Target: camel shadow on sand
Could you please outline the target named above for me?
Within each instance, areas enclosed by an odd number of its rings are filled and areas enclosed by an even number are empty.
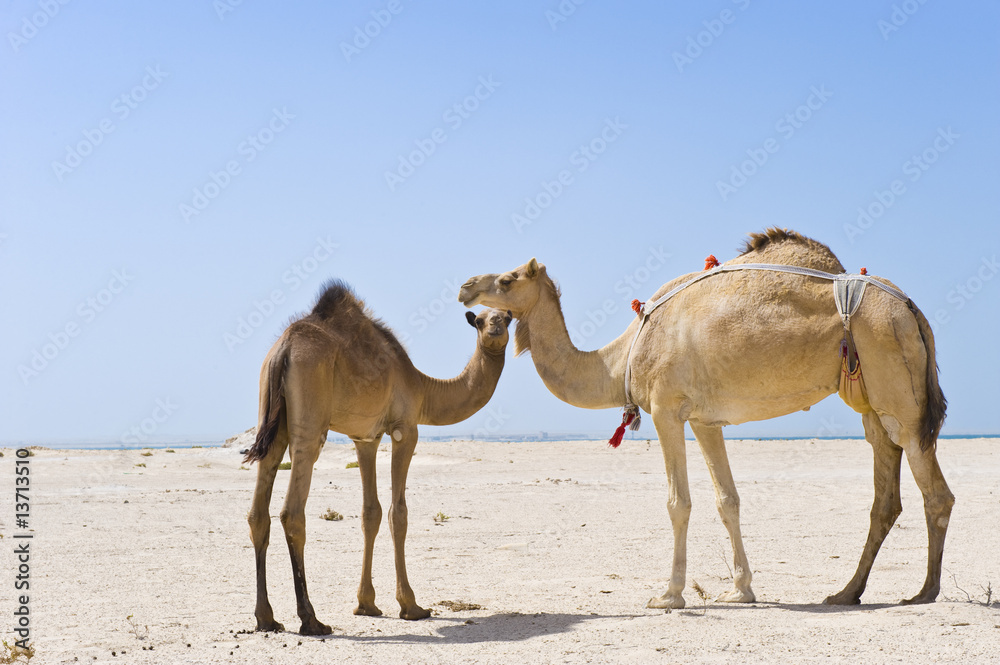
[[[357,642],[394,642],[414,644],[471,644],[493,642],[518,642],[541,636],[554,635],[569,632],[588,621],[611,619],[627,619],[639,617],[644,615],[615,615],[543,613],[537,614],[526,614],[505,612],[482,617],[475,617],[463,623],[459,617],[434,617],[424,620],[420,624],[437,623],[442,624],[433,634],[411,635],[334,635],[327,638],[342,639]]]
[[[821,603],[790,603],[760,601],[748,604],[741,604],[717,603],[708,605],[708,613],[717,612],[725,612],[763,610],[783,610],[792,612],[816,614],[832,614],[862,612],[907,606],[900,603],[887,603],[844,605],[828,605]],[[674,610],[676,611],[701,614],[703,609],[693,604],[687,610]]]
[[[585,614],[548,613],[526,614],[514,612],[503,612],[462,621],[460,616],[450,617],[436,616],[423,620],[420,625],[439,624],[433,634],[395,635],[348,635],[336,633],[322,638],[363,643],[397,643],[435,645],[458,644],[475,644],[493,642],[518,642],[537,637],[556,635],[569,632],[589,621],[613,619],[626,620],[651,616],[646,613],[611,615],[589,613]],[[687,616],[695,616],[709,620],[724,620],[726,613],[771,610],[783,610],[802,613],[829,614],[864,612],[900,607],[900,604],[887,603],[844,606],[800,603],[758,602],[751,604],[710,603],[706,608],[693,606],[672,612]]]

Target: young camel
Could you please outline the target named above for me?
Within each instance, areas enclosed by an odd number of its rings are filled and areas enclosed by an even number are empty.
[[[256,559],[257,597],[255,613],[258,631],[282,631],[267,597],[265,567],[270,528],[269,505],[276,472],[287,447],[292,464],[288,490],[280,516],[290,555],[302,635],[328,635],[332,628],[318,621],[308,596],[304,568],[305,521],[304,512],[314,465],[330,429],[349,436],[355,445],[361,475],[363,496],[362,527],[365,542],[362,572],[355,615],[378,616],[372,577],[373,544],[383,515],[376,491],[376,452],[384,432],[392,438],[390,527],[395,551],[397,590],[401,618],[413,620],[429,617],[430,612],[417,604],[406,575],[404,549],[407,526],[405,481],[418,436],[418,424],[447,425],[466,420],[489,402],[503,369],[511,314],[488,309],[477,315],[467,311],[468,322],[479,330],[476,351],[461,374],[449,381],[428,377],[416,369],[395,336],[369,312],[344,283],[335,281],[326,286],[311,313],[291,324],[269,351],[261,369],[258,435],[244,461],[259,461],[256,485],[248,520]]]
[[[635,344],[631,365],[632,402],[651,414],[664,457],[669,488],[668,509],[674,536],[672,575],[666,592],[648,602],[650,608],[683,608],[686,567],[686,537],[691,506],[685,457],[684,422],[689,423],[705,458],[716,490],[717,508],[730,535],[734,564],[734,587],[718,599],[729,602],[754,602],[750,571],[740,532],[739,501],[722,436],[722,426],[772,418],[807,408],[838,390],[844,329],[835,304],[830,282],[816,277],[757,270],[717,273],[690,286],[652,312]],[[877,288],[869,288],[851,323],[872,410],[862,415],[866,437],[874,451],[874,496],[869,533],[856,573],[843,590],[825,599],[827,604],[858,604],[878,549],[901,511],[899,479],[903,451],[923,497],[929,544],[926,580],[919,593],[903,603],[931,603],[939,593],[943,547],[953,500],[934,453],[946,403],[938,384],[933,337],[928,321],[911,301],[903,302]],[[535,367],[547,388],[565,402],[588,409],[620,407],[626,403],[624,384],[627,354],[640,322],[636,317],[621,336],[597,351],[583,352],[572,346],[561,309],[558,290],[542,265],[533,260],[508,272],[472,277],[460,290],[459,299],[467,306],[482,304],[511,310],[516,318],[515,355],[530,349]],[[742,255],[728,262],[797,265],[835,274],[846,271],[827,246],[790,231],[770,229],[764,234],[752,234]],[[682,276],[660,288],[653,300],[697,274]]]

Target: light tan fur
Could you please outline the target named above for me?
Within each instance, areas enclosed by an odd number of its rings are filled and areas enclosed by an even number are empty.
[[[648,604],[655,608],[683,608],[686,570],[686,537],[691,505],[685,458],[684,423],[688,422],[701,448],[716,489],[717,507],[731,539],[734,564],[734,588],[719,597],[724,602],[754,602],[751,575],[740,532],[739,501],[720,428],[725,425],[772,418],[808,408],[838,390],[843,326],[836,309],[829,280],[767,271],[741,271],[716,274],[679,293],[652,313],[636,343],[631,368],[633,402],[651,414],[664,457],[669,489],[667,505],[674,533],[672,574],[667,590]],[[924,316],[911,303],[902,302],[872,287],[851,323],[873,410],[862,418],[875,458],[875,496],[868,539],[855,576],[842,591],[825,599],[830,604],[858,604],[877,551],[899,513],[899,471],[903,450],[923,496],[929,544],[927,573],[923,589],[906,603],[932,602],[939,592],[943,544],[954,499],[938,466],[934,444],[944,416],[945,401],[938,386],[932,334]],[[588,409],[621,408],[625,402],[624,377],[627,352],[640,320],[634,319],[622,335],[597,351],[580,351],[571,343],[559,302],[559,292],[542,265],[534,259],[510,271],[473,277],[462,286],[458,299],[470,307],[479,304],[511,310],[518,322],[515,338],[516,354],[530,349],[535,367],[547,388],[565,402]],[[827,246],[788,230],[772,229],[750,237],[744,253],[727,263],[771,263],[802,266],[839,274],[845,270]],[[693,272],[662,286],[650,301],[697,274]]]
[[[317,620],[307,592],[304,569],[305,509],[314,464],[330,430],[347,435],[354,441],[362,481],[364,552],[356,615],[380,616],[372,580],[373,545],[383,515],[376,491],[376,451],[384,432],[392,438],[390,527],[395,551],[396,593],[402,619],[425,619],[430,612],[418,605],[406,575],[404,548],[407,526],[405,487],[407,473],[417,440],[419,424],[447,425],[464,420],[486,405],[493,393],[503,368],[510,315],[489,309],[468,320],[479,330],[476,350],[463,372],[452,380],[433,379],[418,371],[394,336],[370,316],[361,303],[341,284],[335,284],[336,294],[328,290],[310,315],[291,324],[265,357],[260,376],[260,417],[257,440],[246,459],[259,461],[256,487],[248,520],[256,557],[257,583],[256,630],[275,631],[284,629],[275,619],[267,596],[265,566],[270,528],[269,504],[275,475],[287,447],[291,461],[289,487],[280,516],[290,554],[302,634],[330,634],[331,628]]]

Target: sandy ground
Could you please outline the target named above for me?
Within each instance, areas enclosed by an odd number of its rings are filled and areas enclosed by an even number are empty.
[[[990,582],[1000,598],[1000,456],[997,439],[941,440],[938,457],[957,500],[945,551],[942,592],[937,603],[910,608],[896,604],[920,589],[926,568],[926,537],[920,496],[904,464],[902,489],[904,512],[881,550],[861,606],[835,609],[819,603],[851,578],[866,535],[872,490],[870,448],[862,441],[733,441],[729,452],[742,499],[743,531],[758,601],[751,605],[704,604],[689,587],[687,610],[646,610],[646,600],[666,588],[672,546],[661,457],[656,442],[627,441],[616,452],[599,442],[533,443],[420,442],[409,476],[408,570],[418,601],[437,612],[427,621],[407,622],[396,618],[391,541],[386,524],[377,539],[374,572],[381,618],[352,615],[361,562],[360,481],[350,446],[328,444],[317,465],[308,507],[306,566],[312,600],[319,618],[335,627],[327,639],[253,633],[254,563],[245,520],[256,470],[242,470],[237,450],[213,448],[142,451],[38,451],[31,459],[32,540],[31,599],[34,663],[107,662],[164,663],[433,663],[726,662],[923,663],[1000,661],[1000,604],[986,605]],[[731,588],[729,542],[714,506],[713,490],[696,445],[690,444],[689,463],[694,507],[689,534],[688,583],[697,582],[713,596]],[[281,471],[275,490],[268,584],[276,618],[293,631],[298,629],[288,556],[277,518],[288,477]],[[1,570],[14,571],[13,491],[0,511]],[[0,635],[12,636],[13,579],[0,581]],[[388,452],[379,457],[380,495],[388,513]],[[0,475],[13,488],[14,452],[4,449]],[[319,518],[328,508],[344,513],[342,522]],[[481,609],[448,609],[446,601],[477,604]]]

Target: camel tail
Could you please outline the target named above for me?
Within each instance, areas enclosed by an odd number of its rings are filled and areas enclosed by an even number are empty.
[[[920,446],[923,451],[933,450],[941,428],[945,419],[947,402],[938,381],[938,367],[936,359],[934,339],[930,324],[926,318],[911,300],[907,302],[917,321],[922,339],[927,353],[926,382],[926,394],[927,400],[921,420],[920,439]]]
[[[248,463],[262,460],[268,453],[272,444],[276,437],[282,414],[285,406],[283,381],[288,359],[288,347],[284,343],[268,361],[266,382],[262,386],[266,394],[261,395],[261,405],[256,439],[245,455],[243,462]]]

